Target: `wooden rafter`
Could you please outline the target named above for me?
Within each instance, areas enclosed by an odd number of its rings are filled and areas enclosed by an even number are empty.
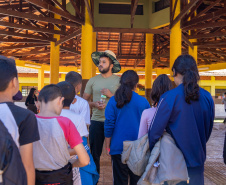
[[[56,46],[61,44],[69,40],[70,40],[75,37],[79,35],[81,35],[81,29],[77,30],[76,31],[72,33],[67,36],[64,37],[58,41],[57,40],[55,46],[56,44]]]
[[[131,28],[133,28],[135,14],[137,9],[138,1],[139,0],[131,0]]]
[[[199,0],[191,0],[189,4],[185,7],[175,19],[173,19],[172,24],[170,26],[171,28],[179,21],[186,15],[189,11]]]
[[[37,27],[25,25],[13,23],[10,22],[0,21],[0,26],[4,26],[6,27],[20,29],[27,30],[31,30],[37,32],[42,32],[52,34],[57,34],[64,35],[67,33],[60,31],[56,30],[52,30],[44,28]]]
[[[0,14],[9,16],[13,16],[18,18],[22,18],[38,21],[46,22],[56,24],[60,24],[68,26],[76,27],[81,26],[73,22],[63,21],[59,19],[56,19],[48,17],[42,17],[32,14],[10,10],[5,10],[7,9],[0,8]]]
[[[79,24],[84,24],[84,20],[82,20],[74,16],[69,13],[57,8],[50,4],[43,1],[37,0],[26,0],[27,2],[31,2],[30,3],[42,8],[43,8],[51,12],[59,15],[65,18],[75,22]]]
[[[55,42],[56,40],[57,39],[44,37],[28,34],[24,34],[18,33],[11,31],[6,31],[0,30],[0,35],[15,36],[25,38],[38,40],[45,41],[51,41]]]
[[[205,38],[218,37],[222,37],[226,36],[226,32],[222,32],[220,31],[218,32],[205,34],[191,35],[188,36],[189,39],[196,39]]]
[[[186,43],[193,49],[194,49],[194,46],[184,34],[182,32],[182,40]]]
[[[213,2],[209,5],[209,6],[198,14],[197,13],[196,18],[200,17],[201,16],[207,12],[211,9],[217,4],[220,2],[221,2],[221,0],[217,0]]]
[[[215,13],[210,13],[203,16],[197,18],[195,17],[189,21],[185,22],[182,26],[182,29],[187,28],[185,27],[190,27],[192,25],[197,24],[201,22],[208,21],[206,20],[214,19],[214,18],[222,16],[226,14],[226,12],[224,8],[222,9],[221,9],[217,11],[213,12]]]
[[[94,32],[108,32],[123,33],[145,33],[160,34],[169,34],[170,32],[170,30],[168,29],[148,29],[132,28],[106,28],[94,27]]]
[[[76,2],[73,1],[75,0],[70,0],[71,3],[76,12],[76,15],[77,13],[79,17],[82,18],[82,14],[81,14],[79,9],[77,5],[76,6]]]
[[[88,0],[84,0],[84,2],[88,12],[90,20],[92,26],[94,26],[94,22],[93,15],[91,10],[91,6],[89,4]]]

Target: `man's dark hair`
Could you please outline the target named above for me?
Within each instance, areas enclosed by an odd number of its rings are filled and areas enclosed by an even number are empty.
[[[64,98],[64,107],[70,107],[70,106],[73,101],[75,97],[75,89],[73,85],[68,82],[64,81],[57,84],[57,85],[60,89],[62,93],[62,95]]]
[[[226,92],[224,92],[224,95],[226,95]]]
[[[52,101],[59,97],[62,97],[62,93],[60,88],[58,86],[54,84],[49,84],[51,85],[48,85],[42,88],[42,89],[39,94],[38,99],[38,101],[48,103],[50,101]]]
[[[5,91],[7,88],[11,80],[16,77],[16,78],[18,77],[15,62],[13,59],[10,59],[6,57],[2,56],[0,56],[0,92]]]
[[[74,89],[78,84],[82,83],[82,77],[79,73],[72,71],[71,71],[67,73],[65,79],[66,82],[68,82],[74,86]]]

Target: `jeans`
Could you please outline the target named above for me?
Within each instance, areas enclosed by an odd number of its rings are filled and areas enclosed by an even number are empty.
[[[100,157],[102,153],[104,140],[105,139],[104,130],[104,122],[102,122],[91,120],[91,124],[89,130],[89,134],[90,150],[94,160],[94,161],[96,165],[97,171],[100,175]]]

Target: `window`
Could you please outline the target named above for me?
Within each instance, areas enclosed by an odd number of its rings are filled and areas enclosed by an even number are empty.
[[[170,0],[161,0],[159,1],[154,3],[155,7],[155,12],[157,12],[166,8],[170,7]]]
[[[116,4],[104,3],[100,3],[99,6],[99,13],[102,14],[116,14],[131,15],[131,4]],[[143,15],[143,5],[138,5],[136,11],[135,15]]]
[[[24,96],[28,96],[29,93],[31,88],[36,88],[37,90],[37,87],[33,86],[22,86],[22,93],[21,91],[23,97]]]

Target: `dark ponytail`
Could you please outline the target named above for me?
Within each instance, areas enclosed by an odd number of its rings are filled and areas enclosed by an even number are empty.
[[[127,70],[129,71],[124,72],[121,77],[120,82],[120,86],[117,90],[115,94],[115,100],[117,103],[117,108],[121,108],[126,104],[130,102],[132,97],[132,92],[135,87],[137,84],[139,80],[139,77],[136,72],[132,70]]]
[[[175,77],[178,73],[181,74],[183,77],[183,81],[185,97],[185,101],[190,104],[192,99],[194,101],[200,100],[199,99],[199,87],[198,82],[200,78],[198,71],[198,69],[195,61],[193,57],[189,55],[181,55],[176,59],[172,68],[173,71],[174,69]]]

